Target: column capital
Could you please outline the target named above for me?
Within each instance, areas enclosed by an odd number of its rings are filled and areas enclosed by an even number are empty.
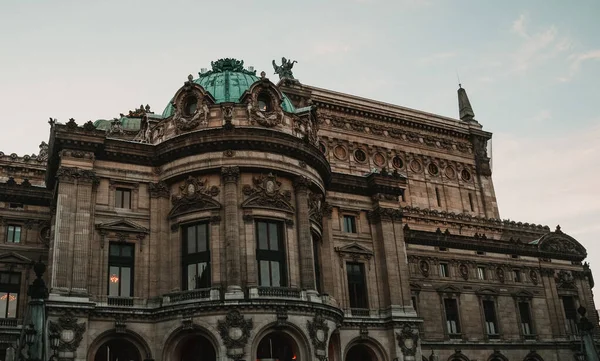
[[[227,183],[235,183],[238,181],[240,172],[238,166],[231,166],[227,167],[222,167],[221,170],[221,174],[224,182]]]
[[[304,176],[299,176],[294,179],[293,184],[294,188],[296,192],[304,191],[308,189],[311,183],[310,179]]]
[[[153,183],[149,183],[148,188],[150,195],[151,198],[169,198],[170,192],[168,185],[163,181],[159,181],[161,182]]]
[[[373,210],[368,212],[367,216],[371,224],[378,223],[384,221],[401,221],[402,217],[402,213],[401,209],[387,208],[378,207]]]

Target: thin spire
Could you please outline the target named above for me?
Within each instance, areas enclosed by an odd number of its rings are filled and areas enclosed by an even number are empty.
[[[464,121],[473,121],[475,116],[474,112],[467,95],[466,91],[459,82],[458,96],[459,114],[460,119]]]

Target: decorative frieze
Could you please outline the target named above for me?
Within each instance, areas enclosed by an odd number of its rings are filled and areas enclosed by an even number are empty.
[[[99,179],[94,171],[81,169],[73,167],[62,167],[57,170],[56,174],[56,178],[63,182],[68,182],[73,183],[76,181],[84,183],[90,183],[94,185],[99,184]]]

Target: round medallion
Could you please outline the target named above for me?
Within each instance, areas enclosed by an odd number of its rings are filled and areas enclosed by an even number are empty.
[[[366,160],[366,154],[363,150],[359,149],[358,149],[354,151],[354,157],[356,161],[360,163],[364,163]]]
[[[414,346],[414,342],[412,338],[406,338],[404,341],[404,346],[408,349],[412,349]]]
[[[238,340],[243,336],[243,332],[241,328],[239,327],[231,327],[228,332],[229,337],[233,340]]]
[[[275,184],[273,180],[268,180],[265,185],[266,192],[270,194],[273,194],[275,190]]]
[[[325,332],[321,329],[320,329],[316,331],[316,337],[318,341],[323,342],[325,341]]]
[[[451,167],[447,167],[445,170],[445,174],[447,178],[452,179],[454,179],[456,175],[456,173],[455,169]]]
[[[378,152],[373,156],[373,160],[376,165],[380,167],[384,166],[386,161],[385,157],[382,153]]]
[[[421,163],[417,160],[415,160],[413,159],[410,163],[410,167],[413,172],[417,172],[417,173],[422,171],[422,167]]]
[[[339,145],[334,148],[334,154],[337,159],[343,160],[347,158],[347,151],[345,147],[340,145]]]
[[[60,339],[64,342],[67,343],[71,342],[74,338],[74,331],[72,330],[63,330],[60,335]]]
[[[195,193],[195,187],[193,183],[189,183],[191,184],[188,184],[187,188],[187,192],[190,196],[191,195]]]
[[[437,176],[439,173],[439,169],[437,165],[433,163],[430,163],[428,166],[428,172],[432,175]]]
[[[469,171],[465,169],[464,168],[461,172],[461,177],[464,181],[469,182],[471,179],[471,175]]]
[[[402,159],[398,156],[395,156],[392,160],[392,166],[397,169],[401,169],[404,167],[404,163]]]

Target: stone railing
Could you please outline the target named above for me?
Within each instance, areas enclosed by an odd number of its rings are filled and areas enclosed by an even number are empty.
[[[188,301],[207,300],[220,300],[220,293],[219,289],[203,288],[201,289],[197,289],[185,291],[177,292],[170,293],[163,296],[163,305],[168,304]]]
[[[348,311],[350,311],[350,316],[355,317],[370,317],[371,315],[371,310],[366,308],[352,308]]]
[[[95,301],[97,306],[122,307],[144,307],[142,308],[155,307],[155,302],[150,299],[139,298],[133,297],[121,297],[105,296],[97,297]]]
[[[7,318],[3,319],[0,319],[0,327],[16,327],[20,325],[21,325],[21,319],[13,318]]]
[[[259,297],[268,297],[289,298],[293,298],[297,299],[302,298],[302,293],[300,289],[283,287],[258,287],[257,289]]]

